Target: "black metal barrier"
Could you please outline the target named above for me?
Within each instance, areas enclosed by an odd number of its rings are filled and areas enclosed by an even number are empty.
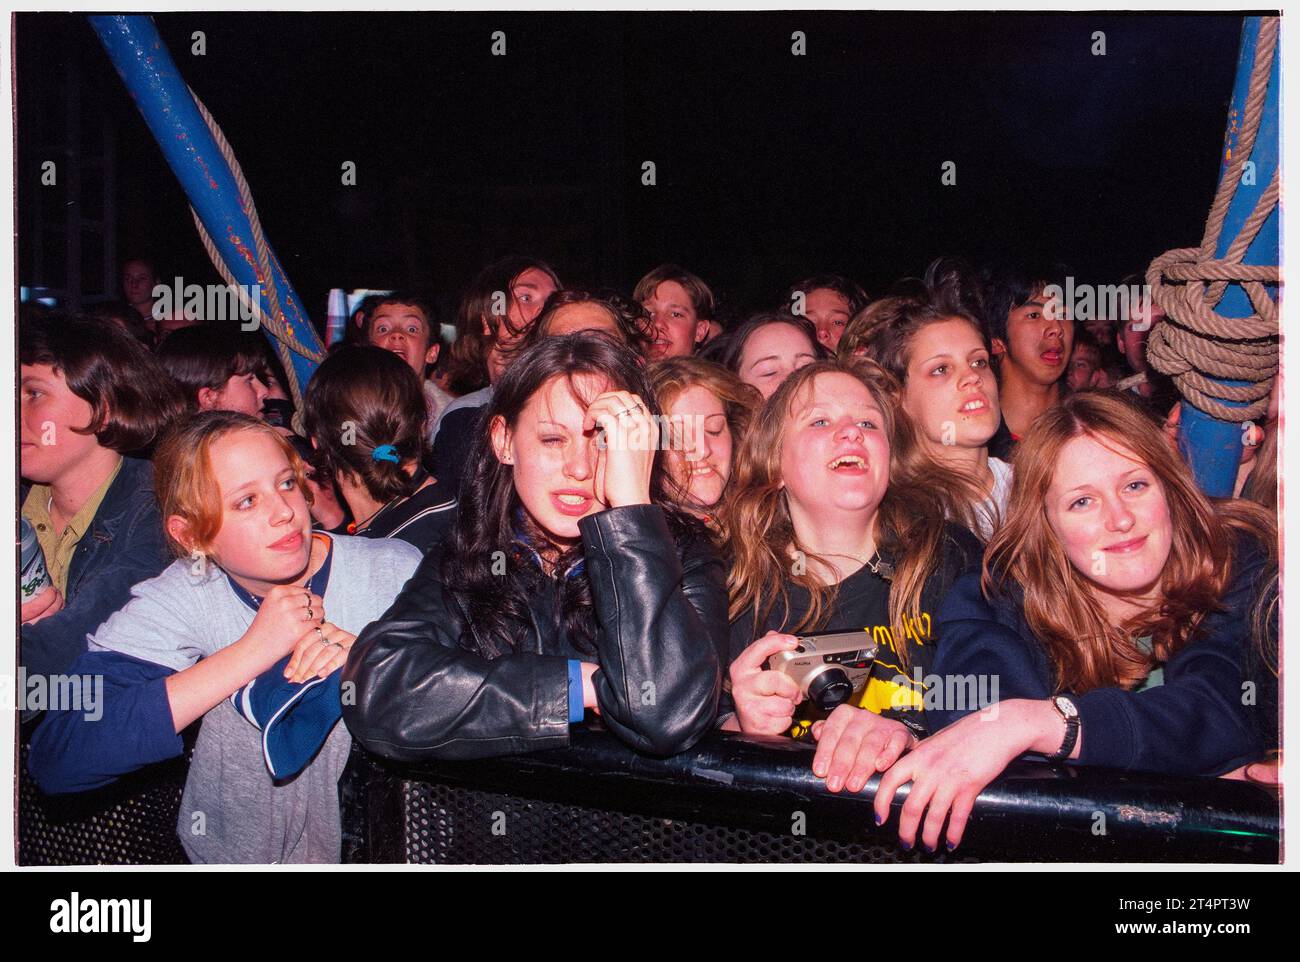
[[[787,740],[714,733],[690,752],[665,760],[638,755],[604,732],[575,729],[570,748],[500,759],[397,766],[356,750],[340,787],[346,862],[477,864],[593,862],[897,862],[1016,861],[1277,863],[1281,813],[1276,796],[1247,782],[1156,776],[1019,761],[980,795],[962,846],[954,853],[904,852],[896,839],[897,812],[908,789],[903,787],[887,826],[876,828],[871,807],[876,779],[859,796],[832,795],[810,771],[812,748]],[[53,799],[40,794],[22,768],[19,777],[19,865],[177,863],[185,860],[174,831],[186,765],[179,761],[144,771],[100,792]]]
[[[570,748],[499,759],[402,767],[356,753],[346,779],[345,822],[353,827],[345,856],[349,861],[438,863],[675,862],[1089,861],[1277,863],[1279,855],[1280,807],[1275,795],[1250,783],[1203,778],[1157,776],[1019,761],[981,794],[960,849],[951,854],[906,853],[897,842],[897,814],[908,788],[900,790],[890,822],[877,829],[872,808],[877,778],[856,796],[829,793],[811,771],[812,747],[788,740],[716,733],[690,751],[666,760],[640,756],[603,732],[575,730]]]

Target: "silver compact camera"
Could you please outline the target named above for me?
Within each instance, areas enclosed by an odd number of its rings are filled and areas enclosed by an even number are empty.
[[[827,712],[847,701],[866,681],[879,649],[869,632],[862,631],[799,635],[799,647],[793,650],[779,652],[768,659],[768,669],[781,671],[798,683],[801,694],[820,709]]]

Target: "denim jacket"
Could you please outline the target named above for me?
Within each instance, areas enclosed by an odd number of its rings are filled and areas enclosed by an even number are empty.
[[[130,600],[130,589],[139,582],[158,576],[171,560],[166,544],[153,488],[153,469],[150,461],[126,457],[84,536],[75,548],[68,572],[64,609],[33,624],[22,624],[20,661],[28,676],[62,674],[87,647],[85,638]]]

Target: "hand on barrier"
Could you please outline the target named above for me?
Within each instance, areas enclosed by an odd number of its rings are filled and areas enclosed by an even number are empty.
[[[21,605],[20,619],[22,624],[32,624],[63,609],[64,605],[64,598],[55,586],[51,585],[30,600]]]
[[[345,664],[348,652],[357,637],[324,620],[319,626],[314,626],[301,634],[285,671],[285,678],[294,683],[304,682],[315,676],[323,679]]]
[[[870,711],[842,703],[833,710],[828,718],[813,725],[812,733],[818,744],[812,767],[815,775],[826,780],[827,789],[834,793],[846,787],[850,793],[860,793],[874,772],[887,770],[908,748],[918,744],[915,735],[903,724]]]
[[[602,429],[604,446],[598,451],[594,482],[596,498],[611,507],[650,503],[649,487],[655,457],[658,447],[658,427],[651,418],[646,404],[637,396],[626,391],[608,391],[599,395],[586,410],[583,430]]]
[[[798,640],[794,635],[769,632],[745,649],[730,666],[729,672],[740,730],[749,734],[779,735],[788,731],[793,721],[795,707],[802,699],[798,684],[783,672],[763,669],[768,658],[781,651],[792,650],[798,646]]]
[[[1002,717],[990,721],[988,709],[969,715],[924,740],[885,772],[877,790],[874,803],[877,825],[888,821],[892,799],[900,786],[910,781],[912,786],[899,816],[899,836],[905,848],[912,849],[924,814],[923,843],[930,852],[936,850],[945,819],[949,821],[946,836],[949,851],[959,845],[977,797],[1016,757],[1032,747],[1033,735],[1017,721],[1011,700],[990,707],[1002,710]]]

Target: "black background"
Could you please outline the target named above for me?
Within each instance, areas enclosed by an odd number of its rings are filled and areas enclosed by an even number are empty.
[[[310,313],[323,316],[327,288],[422,286],[448,309],[479,266],[508,251],[528,252],[551,260],[567,284],[630,287],[641,273],[663,260],[677,260],[712,282],[735,312],[766,305],[790,283],[815,270],[845,271],[875,294],[940,254],[1044,256],[1067,262],[1082,281],[1114,282],[1168,248],[1198,244],[1214,189],[1242,18],[1224,15],[750,13],[746,14],[440,14],[165,14],[154,17],[183,75],[223,125],[252,187],[266,232]],[[20,205],[39,188],[40,148],[24,135],[23,119],[57,93],[51,61],[77,57],[86,101],[113,116],[118,139],[118,250],[154,255],[163,277],[215,283],[179,186],[83,16],[17,15],[18,195]],[[342,162],[357,164],[357,186],[341,186]],[[489,53],[495,29],[506,32],[507,56]],[[807,56],[790,54],[795,29],[807,34]],[[656,163],[657,186],[641,185],[641,164]],[[940,184],[943,162],[956,163],[957,186]],[[206,35],[206,55],[190,54],[195,29]],[[1106,33],[1106,56],[1091,54],[1096,30]],[[19,217],[19,282],[27,265]]]

